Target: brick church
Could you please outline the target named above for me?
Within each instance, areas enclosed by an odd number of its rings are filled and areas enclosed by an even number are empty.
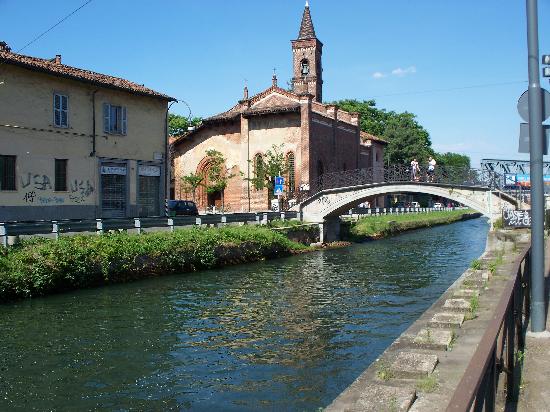
[[[177,199],[192,199],[192,194],[188,193],[181,183],[181,177],[194,172],[207,177],[210,160],[205,152],[213,148],[222,153],[226,160],[226,167],[231,177],[223,194],[225,209],[233,212],[265,210],[269,208],[269,195],[266,189],[256,190],[249,179],[254,177],[255,168],[267,151],[274,145],[281,147],[286,157],[289,170],[286,176],[284,200],[291,201],[298,196],[300,191],[307,191],[323,173],[382,166],[385,141],[374,136],[361,132],[359,114],[339,110],[336,106],[322,103],[323,84],[322,54],[324,45],[316,36],[308,4],[306,3],[297,40],[292,40],[293,74],[291,91],[278,86],[276,75],[272,76],[272,86],[250,98],[246,86],[243,97],[235,106],[224,112],[206,119],[194,130],[175,140],[173,144],[174,164],[174,194]],[[208,193],[204,187],[199,187],[196,192],[196,201],[201,211],[210,206],[221,206],[222,193]]]

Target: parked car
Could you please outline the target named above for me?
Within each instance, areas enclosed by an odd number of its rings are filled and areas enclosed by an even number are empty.
[[[442,208],[444,207],[442,203],[438,202],[437,202],[433,204],[433,208],[439,209],[437,208]]]
[[[169,216],[179,216],[183,215],[192,216],[198,216],[198,209],[196,205],[193,201],[185,200],[168,200],[168,210]]]
[[[410,207],[415,208],[420,208],[420,203],[415,201],[414,201],[410,203]]]

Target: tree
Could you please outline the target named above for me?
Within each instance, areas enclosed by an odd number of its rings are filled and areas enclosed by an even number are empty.
[[[470,163],[470,159],[467,155],[463,155],[456,153],[451,152],[447,152],[442,154],[436,154],[435,158],[438,164],[444,166],[454,167],[461,168],[469,168],[471,167]]]
[[[347,99],[345,100],[336,101],[332,103],[341,109],[350,112],[356,112],[360,114],[361,118],[361,122],[360,126],[362,131],[378,136],[383,136],[388,120],[396,112],[387,112],[383,109],[378,109],[374,100],[359,101],[357,100]]]
[[[274,187],[274,177],[284,175],[288,172],[289,166],[284,154],[284,145],[282,144],[278,146],[274,145],[264,153],[266,154],[257,158],[260,164],[254,164],[254,176],[249,180],[258,191],[267,187],[270,194],[273,193]]]
[[[374,100],[367,100],[362,101],[349,99],[332,102],[343,110],[360,113],[361,119],[360,127],[362,131],[381,137],[388,141],[388,145],[385,151],[385,164],[408,164],[414,157],[421,163],[426,163],[429,156],[434,156],[439,164],[453,166],[469,166],[470,162],[468,156],[461,155],[454,153],[436,154],[432,147],[429,133],[419,124],[415,115],[409,112],[399,113],[377,108]]]
[[[169,135],[172,136],[180,136],[187,133],[189,126],[198,126],[202,122],[202,118],[198,117],[194,117],[189,122],[189,119],[183,116],[173,113],[169,113],[168,117]]]
[[[210,194],[219,192],[221,194],[222,210],[224,209],[224,190],[226,189],[228,182],[234,175],[230,173],[225,164],[226,160],[222,153],[214,149],[206,150],[206,155],[208,156],[209,160],[207,172],[207,180],[206,191]]]
[[[191,191],[194,203],[195,201],[196,203],[196,191],[198,187],[202,184],[204,180],[204,176],[195,173],[191,173],[182,177],[181,176],[182,183],[185,188],[186,192]]]
[[[388,141],[388,145],[384,155],[386,163],[391,164],[408,164],[414,157],[421,163],[427,161],[429,156],[433,156],[434,154],[428,132],[416,121],[416,115],[406,112],[398,114],[393,113],[387,123],[383,136]]]

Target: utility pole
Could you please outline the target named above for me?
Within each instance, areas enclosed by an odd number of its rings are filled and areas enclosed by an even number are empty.
[[[542,90],[540,84],[539,61],[538,22],[538,9],[537,0],[526,0],[527,18],[528,60],[529,85],[528,92],[529,114],[530,173],[531,183],[531,213],[532,217],[531,238],[531,332],[536,333],[545,331],[545,295],[544,272],[544,193],[543,170],[543,141],[544,133],[542,125],[543,110],[542,103]]]

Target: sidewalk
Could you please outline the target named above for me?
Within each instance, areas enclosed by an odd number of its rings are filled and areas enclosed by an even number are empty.
[[[522,382],[520,395],[518,405],[508,405],[506,411],[533,412],[545,412],[550,411],[550,338],[535,338],[527,336],[524,357],[524,363],[522,373]],[[546,268],[546,296],[548,296],[550,281],[550,242],[548,242],[545,252]],[[546,330],[550,331],[550,317],[547,312],[547,325]]]

